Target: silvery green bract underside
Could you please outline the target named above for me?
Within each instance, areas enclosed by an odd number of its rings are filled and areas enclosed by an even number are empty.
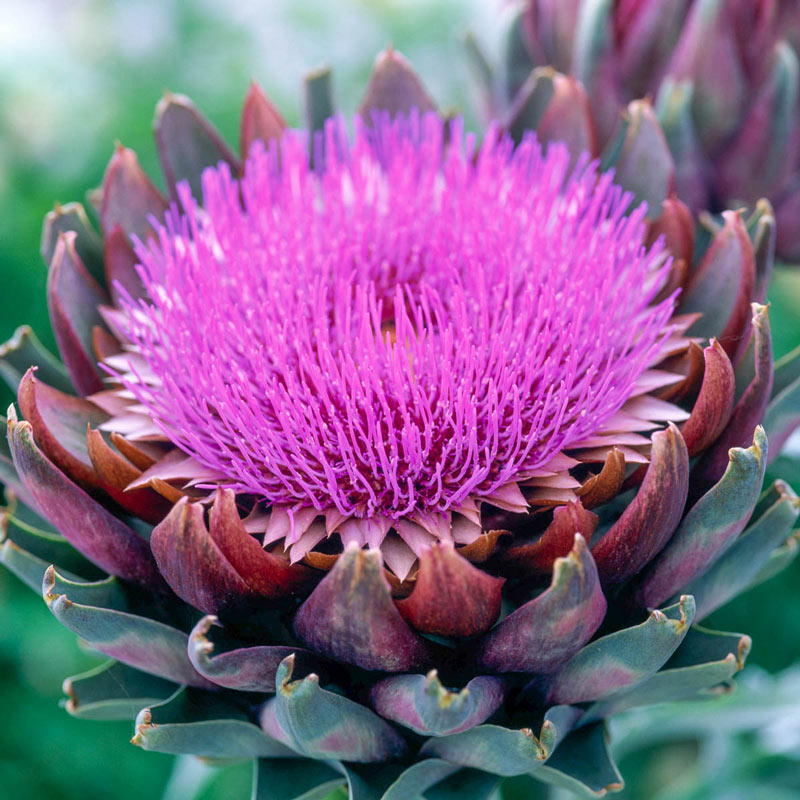
[[[729,689],[751,646],[748,636],[711,631],[700,624],[715,608],[789,564],[797,549],[798,498],[784,481],[763,487],[765,469],[796,425],[800,411],[800,357],[773,364],[765,295],[775,247],[775,219],[766,200],[747,213],[728,211],[699,229],[687,207],[660,186],[630,187],[648,200],[649,222],[640,212],[636,253],[658,253],[650,308],[669,309],[660,343],[601,432],[565,445],[546,465],[434,517],[414,511],[385,523],[362,515],[324,514],[312,504],[285,509],[217,475],[176,448],[162,426],[143,427],[148,393],[132,396],[146,380],[146,329],[134,343],[122,323],[144,308],[142,254],[179,250],[176,232],[154,247],[170,203],[175,220],[191,219],[198,227],[186,246],[199,243],[204,224],[200,202],[220,163],[231,181],[247,172],[246,154],[283,137],[284,121],[255,85],[244,100],[239,157],[187,98],[168,94],[157,106],[155,134],[170,200],[141,172],[133,152],[118,148],[93,199],[99,235],[78,203],[56,208],[46,219],[41,249],[49,268],[47,300],[61,358],[46,351],[30,329],[20,329],[0,354],[0,372],[17,394],[0,459],[8,506],[3,510],[0,560],[43,598],[58,620],[110,661],[65,683],[69,713],[94,720],[131,719],[134,745],[218,761],[253,760],[255,800],[318,798],[343,785],[353,799],[397,800],[495,797],[505,777],[523,776],[592,797],[623,784],[609,753],[604,720],[622,710],[666,701],[709,697]],[[380,54],[359,112],[410,115],[436,112],[434,103],[403,57],[391,51]],[[318,131],[332,114],[329,73],[316,73],[307,80],[308,130]],[[389,349],[399,328],[390,319],[376,322]],[[576,165],[587,146],[576,134],[565,151]],[[320,137],[311,155],[323,170],[325,150]]]

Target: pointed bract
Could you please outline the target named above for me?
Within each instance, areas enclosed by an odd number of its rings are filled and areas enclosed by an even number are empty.
[[[102,187],[102,202],[99,216],[103,233],[108,236],[117,225],[128,236],[135,236],[144,243],[153,233],[150,220],[151,216],[160,221],[167,209],[167,202],[139,165],[137,157],[133,150],[118,145],[104,175]]]
[[[243,105],[240,126],[240,154],[242,159],[246,159],[249,154],[253,142],[259,140],[268,146],[272,140],[280,140],[286,125],[284,119],[268,99],[256,82],[252,82],[249,89]]]
[[[435,669],[426,675],[404,675],[388,677],[377,683],[370,692],[370,703],[378,713],[423,735],[443,736],[464,731],[486,721],[499,707],[505,695],[502,679],[488,676],[474,677],[460,692],[444,688]]]
[[[413,591],[408,598],[398,601],[396,605],[402,615],[416,630],[426,633],[452,637],[468,637],[483,633],[489,629],[500,614],[501,594],[504,579],[492,577],[472,565],[455,551],[454,547],[448,543],[433,545],[420,554],[418,572]]]
[[[693,579],[704,572],[735,539],[746,526],[760,493],[766,467],[767,441],[763,428],[759,426],[755,430],[752,447],[745,449],[735,447],[730,450],[728,467],[719,482],[700,498],[683,520],[667,546],[639,578],[635,596],[638,606],[653,608],[676,594]]]
[[[582,502],[575,500],[554,509],[552,520],[540,537],[529,543],[517,539],[502,553],[501,558],[504,568],[515,575],[551,574],[555,559],[566,557],[574,546],[576,533],[580,533],[586,541],[590,540],[597,526],[598,520],[596,515],[586,510]],[[622,484],[619,480],[617,491]],[[624,456],[622,462],[624,468]]]
[[[47,286],[48,305],[53,332],[63,360],[75,388],[82,396],[103,390],[101,375],[92,352],[92,331],[95,326],[106,327],[97,307],[108,302],[105,291],[87,271],[80,259],[75,248],[76,236],[73,232],[59,235],[48,275]]]
[[[637,626],[626,628],[595,640],[581,650],[552,678],[543,680],[541,689],[548,703],[576,703],[608,698],[638,683],[656,672],[676,650],[689,630],[695,614],[695,606],[692,596],[683,596],[678,604],[665,609],[652,611],[646,621]]]
[[[689,454],[682,435],[671,422],[667,429],[653,434],[650,463],[643,481],[635,497],[614,524],[591,549],[601,581],[613,584],[622,582],[636,574],[660,552],[680,522],[688,494],[689,476]]]
[[[300,647],[272,645],[252,645],[226,636],[215,616],[205,616],[195,625],[189,636],[188,655],[194,667],[203,677],[220,686],[241,691],[274,693],[277,670],[283,660],[292,654],[296,665],[304,674],[319,668],[319,660]]]
[[[386,111],[392,115],[409,114],[414,108],[421,113],[435,110],[435,105],[419,78],[407,60],[400,53],[389,47],[378,55],[358,112],[368,123],[374,112]]]
[[[154,133],[162,168],[173,199],[178,200],[176,187],[179,182],[187,181],[196,200],[202,199],[201,176],[204,169],[222,162],[229,164],[235,174],[240,171],[240,162],[210,123],[186,96],[166,93],[157,106],[154,121]]]
[[[727,424],[712,447],[707,449],[692,471],[692,495],[695,499],[721,477],[727,466],[730,448],[743,447],[750,443],[752,430],[763,419],[772,388],[773,376],[772,349],[768,312],[768,307],[753,304],[753,316],[754,344],[753,353],[755,375],[735,405]]]
[[[352,545],[346,548],[333,567],[298,610],[294,622],[294,629],[299,639],[312,649],[330,658],[367,669],[397,672],[426,666],[431,660],[431,645],[408,626],[392,601],[389,586],[382,573],[381,556],[376,550],[363,551]]]
[[[280,598],[294,593],[313,584],[315,580],[315,573],[301,564],[290,564],[288,559],[265,550],[246,529],[236,507],[234,492],[228,489],[220,489],[217,493],[209,515],[209,535],[226,559],[253,591],[267,598]]]
[[[300,753],[314,758],[338,759],[360,763],[380,762],[401,756],[407,748],[405,742],[390,725],[364,706],[321,688],[318,677],[312,674],[300,679],[292,679],[295,666],[294,658],[290,655],[279,666],[276,678],[276,697],[263,712],[273,716],[293,745]]]
[[[204,519],[204,510],[202,506],[183,497],[174,507],[165,520],[155,527],[152,534],[150,544],[160,571],[177,595],[192,605],[209,614],[217,614],[237,605],[250,594],[247,584],[236,572],[210,537]]]
[[[25,373],[19,386],[17,398],[21,414],[31,425],[36,442],[46,456],[66,475],[84,488],[97,489],[101,483],[92,465],[87,446],[86,435],[87,427],[95,427],[107,421],[108,415],[87,399],[65,394],[37,379],[35,370],[31,369]]]
[[[734,373],[729,357],[715,338],[703,351],[704,361],[704,370],[703,381],[696,401],[689,419],[682,425],[681,432],[691,457],[705,450],[716,441],[726,428],[733,411],[735,387]]]
[[[662,214],[662,205],[673,188],[674,178],[674,163],[662,130],[651,105],[648,100],[635,100],[628,105],[617,141],[612,141],[608,147],[613,154],[608,166],[614,166],[616,182],[634,194],[634,203],[647,203],[649,217],[654,220]]]
[[[109,512],[71,481],[43,454],[34,441],[30,423],[8,419],[8,435],[15,466],[26,489],[36,501],[37,506],[67,540],[81,553],[109,573],[161,591],[165,586],[146,541]]]
[[[604,618],[607,605],[599,581],[595,564],[582,536],[574,533],[574,547],[567,557],[555,559],[552,582],[549,589],[508,615],[476,645],[476,661],[480,669],[495,672],[550,672],[561,666],[590,639]]]

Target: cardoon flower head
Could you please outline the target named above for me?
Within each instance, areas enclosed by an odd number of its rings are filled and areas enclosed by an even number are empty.
[[[460,126],[432,114],[393,122],[383,117],[371,128],[358,121],[351,145],[340,123],[328,125],[325,168],[310,169],[307,144],[300,135],[286,134],[281,148],[254,147],[240,185],[226,166],[204,172],[202,208],[186,184],[178,187],[184,214],[174,210],[149,246],[138,247],[146,299],[124,301],[127,316],[121,325],[136,355],[122,380],[162,432],[222,484],[291,512],[309,507],[341,520],[366,520],[371,526],[350,525],[344,538],[377,547],[394,522],[451,512],[503,495],[523,499],[518,487],[564,469],[553,463],[607,427],[635,390],[643,373],[662,351],[674,297],[652,304],[670,270],[661,245],[645,248],[644,208],[627,215],[631,198],[584,160],[572,171],[566,149],[555,145],[545,154],[532,136],[514,150],[511,140],[492,129],[480,147]],[[421,545],[400,525],[399,532],[415,551]]]
[[[70,714],[135,720],[134,743],[147,749],[226,760],[252,759],[256,800],[318,797],[346,783],[352,800],[487,799],[507,776],[526,776],[595,797],[622,784],[607,748],[603,719],[625,708],[719,691],[743,665],[750,639],[692,625],[792,559],[800,500],[782,480],[760,493],[767,463],[800,419],[800,357],[789,358],[774,373],[765,292],[774,251],[775,220],[766,202],[750,217],[727,211],[696,244],[694,218],[678,200],[646,207],[616,185],[616,176],[557,141],[542,147],[525,126],[468,135],[459,119],[444,123],[411,67],[391,50],[380,56],[352,131],[331,112],[325,73],[311,77],[311,134],[292,133],[257,86],[243,106],[240,159],[187,99],[169,94],[157,107],[155,131],[171,204],[141,171],[132,150],[116,150],[96,197],[102,240],[77,204],[57,208],[46,220],[42,250],[49,265],[48,304],[63,365],[25,328],[0,350],[0,370],[17,392],[0,461],[8,502],[0,517],[0,560],[39,592],[59,621],[112,661],[66,683]]]

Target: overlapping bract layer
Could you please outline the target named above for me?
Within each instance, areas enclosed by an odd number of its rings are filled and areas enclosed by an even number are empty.
[[[506,103],[510,108],[507,119],[511,131],[534,126],[544,138],[570,141],[576,151],[602,152],[605,161],[619,161],[618,180],[657,208],[666,193],[673,191],[695,211],[734,208],[768,197],[776,210],[778,256],[790,262],[800,261],[800,70],[797,63],[800,44],[800,7],[792,0],[523,0],[511,29],[507,51],[506,98],[493,98],[493,116]]]
[[[174,211],[171,224],[181,241],[159,229],[167,203],[138,167],[131,151],[117,150],[107,171],[99,203],[102,245],[79,205],[60,208],[46,220],[42,249],[49,264],[48,299],[64,367],[25,329],[0,351],[0,371],[17,392],[22,421],[12,408],[0,466],[10,505],[0,513],[0,560],[43,596],[55,618],[112,661],[65,683],[70,713],[93,719],[135,718],[134,744],[163,752],[256,761],[254,798],[296,800],[346,785],[352,799],[490,798],[505,776],[525,776],[594,797],[622,784],[609,753],[602,720],[634,706],[720,692],[741,667],[750,647],[749,637],[708,631],[694,624],[741,591],[775,573],[796,554],[800,499],[780,480],[759,497],[769,455],[762,417],[774,442],[782,442],[800,419],[800,356],[789,356],[773,374],[768,314],[762,300],[774,249],[775,220],[765,202],[751,215],[727,213],[695,251],[693,219],[684,205],[669,199],[646,227],[649,242],[662,235],[674,258],[659,289],[637,234],[625,265],[638,265],[655,302],[632,307],[655,317],[680,286],[684,309],[623,407],[598,433],[580,440],[520,493],[496,493],[458,514],[396,521],[413,529],[419,549],[398,559],[392,521],[351,520],[363,539],[310,506],[294,514],[296,542],[285,510],[266,515],[250,494],[201,486],[218,477],[174,448],[140,403],[104,380],[97,361],[139,370],[124,376],[129,383],[146,378],[146,364],[124,333],[133,313],[152,334],[189,290],[181,279],[172,295],[156,295],[162,310],[131,309],[131,298],[145,298],[130,237],[162,236],[140,249],[156,275],[164,251],[183,256],[200,242],[214,255],[225,250],[217,215],[243,222],[233,182],[207,171],[208,192],[202,210],[177,183],[184,178],[199,199],[203,168],[225,162],[240,177],[244,166],[188,100],[168,95],[157,110],[156,137],[170,192],[192,219],[192,236]],[[440,288],[419,280],[406,290],[392,318],[366,314],[367,331],[353,352],[352,370],[374,358],[377,347],[410,354],[409,381],[423,347],[412,336],[436,344],[444,316],[415,318],[413,302]],[[431,109],[433,103],[404,59],[391,51],[380,56],[361,111]],[[254,86],[243,111],[242,148],[281,136],[281,117]],[[229,305],[241,295],[213,261],[198,261],[193,275],[216,289],[212,324],[232,324]],[[312,77],[312,122],[329,114],[324,74]],[[614,217],[616,223],[594,232],[600,242],[638,224],[636,218]],[[447,309],[469,299],[469,280],[439,304]],[[565,285],[561,295],[585,303],[590,292]],[[552,148],[540,165],[565,159],[562,149]],[[598,287],[598,276],[583,275],[587,287]],[[552,194],[556,218],[564,192]],[[457,161],[448,168],[480,169]]]

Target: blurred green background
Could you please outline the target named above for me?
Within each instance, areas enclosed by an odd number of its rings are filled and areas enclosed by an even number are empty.
[[[45,269],[38,254],[41,219],[54,203],[80,199],[99,182],[116,140],[136,150],[145,169],[160,183],[151,132],[153,107],[165,88],[190,95],[232,143],[236,141],[240,105],[250,79],[256,78],[292,125],[302,118],[302,74],[324,62],[333,65],[337,102],[345,113],[356,109],[376,52],[390,42],[411,59],[441,106],[473,116],[467,69],[458,37],[469,26],[491,54],[498,46],[502,0],[278,0],[237,2],[234,8],[203,0],[0,0],[0,341],[8,338],[19,324],[29,323],[52,348],[44,295]],[[683,712],[667,708],[619,721],[620,751],[628,785],[623,798],[751,798],[749,786],[760,785],[759,798],[800,798],[800,708],[784,698],[800,696],[800,675],[788,671],[776,679],[757,669],[778,673],[800,659],[800,563],[775,580],[749,592],[708,620],[712,628],[748,631],[755,638],[745,688],[719,706],[699,708],[693,718],[702,735],[687,732]],[[76,721],[58,709],[62,679],[96,663],[50,615],[42,601],[3,570],[0,574],[0,701],[4,723],[0,728],[0,796],[14,800],[44,796],[60,800],[77,800],[182,797],[195,772],[178,770],[167,788],[173,759],[143,752],[129,744],[132,725]],[[777,356],[800,343],[800,275],[781,269],[773,283],[771,316]],[[204,799],[248,797],[249,768],[240,765],[214,776],[202,794]],[[800,462],[789,456],[780,460],[780,472],[800,492]],[[522,784],[509,787],[509,798],[538,797],[536,790]],[[0,393],[4,408],[11,394]]]

